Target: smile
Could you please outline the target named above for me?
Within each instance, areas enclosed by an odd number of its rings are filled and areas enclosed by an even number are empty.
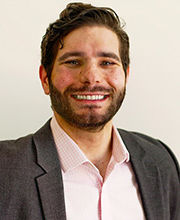
[[[103,100],[109,96],[107,95],[72,95],[72,97],[78,100],[93,100],[91,101]]]

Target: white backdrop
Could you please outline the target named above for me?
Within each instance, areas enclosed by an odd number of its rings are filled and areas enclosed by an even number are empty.
[[[169,145],[179,159],[180,157],[179,139],[180,111],[180,8],[180,0],[174,0],[108,0],[92,0],[86,1],[98,6],[108,6],[113,8],[126,22],[126,30],[130,36],[131,48],[131,54],[130,77],[127,90],[127,96],[121,109],[116,116],[114,121],[117,126],[125,129],[139,131],[160,139]],[[40,62],[40,46],[41,40],[49,23],[54,21],[58,16],[60,11],[71,1],[59,0],[33,0],[29,1],[25,0],[7,0],[1,2],[0,13],[0,117],[0,140],[16,138],[36,131],[52,114],[50,106],[49,97],[43,94],[38,76],[38,69]]]

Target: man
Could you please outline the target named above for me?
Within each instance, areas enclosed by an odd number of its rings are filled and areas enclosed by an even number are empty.
[[[61,14],[59,19],[50,25],[42,41],[42,58],[39,72],[41,81],[45,94],[50,95],[54,115],[37,133],[12,141],[5,141],[0,143],[1,158],[0,163],[1,176],[0,187],[0,219],[5,220],[36,220],[44,219],[51,220],[63,220],[67,219],[74,220],[117,220],[121,219],[136,220],[146,219],[151,220],[180,220],[179,204],[179,172],[178,164],[170,149],[161,142],[145,135],[116,129],[112,124],[112,119],[120,107],[125,95],[126,84],[129,76],[129,40],[120,23],[118,17],[112,9],[95,7],[88,4],[70,3]]]

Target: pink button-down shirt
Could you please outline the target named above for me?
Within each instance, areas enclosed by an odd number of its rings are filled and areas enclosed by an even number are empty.
[[[117,130],[113,126],[113,137],[112,156],[107,168],[104,181],[98,170],[87,158],[77,145],[59,125],[54,116],[51,121],[51,127],[58,153],[61,165],[64,185],[64,189],[65,201],[67,220],[141,220],[145,220],[137,184],[129,160],[129,154]]]

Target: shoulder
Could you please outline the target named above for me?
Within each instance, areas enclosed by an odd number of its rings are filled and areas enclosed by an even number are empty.
[[[171,149],[166,144],[161,141],[157,139],[141,133],[128,131],[122,129],[118,129],[119,132],[127,148],[130,153],[131,157],[139,157],[140,160],[141,158],[140,153],[141,155],[145,155],[147,160],[152,163],[159,164],[159,166],[168,167],[175,167],[176,171],[178,172],[178,176],[180,176],[179,165],[177,159]]]
[[[41,128],[34,133],[32,134],[27,135],[23,137],[18,138],[14,140],[8,140],[0,141],[0,152],[3,153],[9,153],[13,154],[14,153],[16,154],[22,152],[28,151],[29,147],[34,145],[34,141],[33,137],[37,135],[39,136],[39,135],[43,136],[42,135],[46,137],[47,136],[50,134],[50,118]],[[1,153],[0,155],[1,157]]]
[[[12,167],[16,164],[16,166],[27,163],[30,159],[30,157],[32,161],[33,151],[34,151],[32,145],[33,147],[33,142],[32,135],[27,135],[27,136],[19,138],[15,140],[10,140],[0,141],[0,160],[1,168],[8,166],[9,167],[13,166]]]
[[[156,153],[154,154],[158,155],[164,155],[164,156],[169,154],[174,155],[168,146],[161,141],[155,138],[148,136],[148,135],[137,132],[127,131],[122,129],[118,129],[119,132],[125,144],[129,145],[128,148],[131,148],[132,145],[138,150],[139,147],[144,151],[150,154]]]
[[[159,140],[145,134],[137,132],[124,130],[122,129],[118,129],[118,130],[120,134],[124,139],[128,139],[132,141],[136,141],[136,142],[141,144],[145,144],[144,146],[145,148],[147,144],[154,145],[160,147],[161,143],[160,145],[161,142]]]
[[[10,140],[6,140],[0,141],[0,151],[16,151],[23,148],[23,146],[26,146],[32,144],[32,134],[22,137],[18,138],[19,139]]]
[[[16,165],[16,167],[21,167],[26,164],[28,166],[33,163],[37,160],[37,143],[35,143],[35,138],[36,136],[38,140],[40,136],[42,140],[43,138],[43,141],[48,139],[51,133],[50,130],[50,120],[48,120],[41,128],[34,133],[23,137],[21,137],[15,140],[10,140],[0,141],[0,164],[1,168],[4,167],[13,167],[13,165]]]

